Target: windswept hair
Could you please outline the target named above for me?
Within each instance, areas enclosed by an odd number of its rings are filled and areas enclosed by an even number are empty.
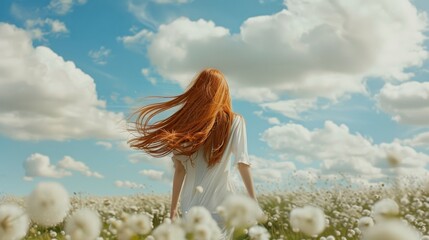
[[[210,167],[219,162],[227,145],[228,138],[233,119],[235,114],[232,110],[231,99],[227,82],[221,71],[213,68],[208,68],[201,71],[192,81],[188,86],[184,93],[176,96],[153,96],[163,98],[171,98],[171,100],[165,102],[149,104],[140,108],[132,113],[131,117],[138,114],[133,127],[127,129],[131,132],[137,132],[138,136],[127,141],[132,148],[142,150],[155,157],[161,157],[167,155],[175,150],[177,154],[189,156],[196,152],[200,147],[204,147],[205,158],[208,162],[208,166]],[[167,118],[151,124],[149,122],[155,115],[177,106],[181,107],[179,110]]]

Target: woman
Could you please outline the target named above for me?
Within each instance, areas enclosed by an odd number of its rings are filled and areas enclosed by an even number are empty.
[[[154,157],[161,157],[173,153],[172,159],[175,167],[173,182],[170,217],[172,219],[176,218],[179,196],[181,196],[180,210],[185,215],[192,206],[203,206],[208,209],[221,228],[224,227],[221,217],[216,213],[216,209],[229,194],[237,192],[231,180],[232,167],[237,166],[249,196],[256,200],[250,169],[250,164],[247,149],[247,140],[245,120],[242,116],[233,112],[228,84],[223,74],[218,69],[208,68],[200,72],[189,85],[183,94],[165,98],[173,98],[167,102],[151,104],[140,108],[133,114],[138,114],[135,128],[130,130],[138,132],[140,135],[128,141],[131,147],[143,150]],[[166,119],[149,124],[149,120],[156,114],[177,106],[181,108]],[[234,155],[234,162],[231,162],[231,155]]]

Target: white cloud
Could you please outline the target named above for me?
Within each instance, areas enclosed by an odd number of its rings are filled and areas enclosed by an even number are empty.
[[[0,23],[0,74],[0,129],[0,133],[9,137],[22,140],[42,140],[46,139],[57,140],[91,138],[116,139],[123,139],[126,131],[124,127],[124,114],[106,111],[106,102],[98,99],[94,81],[91,77],[75,66],[73,62],[65,60],[50,49],[43,46],[33,47],[31,39],[25,31],[7,23]]]
[[[429,132],[424,132],[416,135],[411,138],[402,140],[398,139],[396,139],[397,142],[414,147],[424,147],[429,148]]]
[[[128,3],[128,10],[142,23],[148,27],[152,29],[155,29],[159,24],[157,20],[152,16],[150,9],[147,8],[150,7],[150,1],[134,0],[129,0]]]
[[[66,169],[80,172],[81,173],[84,175],[89,177],[104,178],[104,176],[97,172],[92,172],[88,166],[84,163],[79,161],[74,160],[73,158],[69,156],[65,156],[62,160],[58,162],[58,167],[63,168],[61,169]]]
[[[261,110],[256,111],[252,112],[260,118],[268,121],[269,124],[273,125],[277,125],[281,123],[279,119],[275,117],[267,117],[263,116],[263,111]]]
[[[133,98],[132,98],[128,96],[126,96],[122,98],[122,101],[127,104],[130,105],[136,102],[135,101]]]
[[[153,180],[162,180],[163,178],[164,173],[165,172],[156,170],[150,169],[145,169],[139,172],[139,173],[144,176],[146,176]]]
[[[101,65],[103,65],[107,64],[107,59],[109,58],[111,51],[111,50],[106,48],[103,46],[102,46],[97,50],[90,50],[88,54],[88,56],[92,59],[94,63]]]
[[[148,43],[148,39],[150,39],[153,34],[153,33],[147,30],[147,29],[143,29],[137,33],[133,35],[128,36],[118,37],[117,40],[121,42],[127,47],[131,49],[138,49],[138,48],[143,46]]]
[[[27,180],[31,180],[35,177],[40,177],[61,178],[66,176],[70,176],[73,174],[72,173],[63,169],[59,169],[55,166],[50,163],[50,161],[49,157],[38,153],[33,154],[27,158],[23,165],[25,172],[25,179]]]
[[[263,184],[267,183],[276,182],[282,182],[285,176],[289,173],[296,169],[296,167],[294,163],[290,161],[277,161],[266,159],[253,155],[249,155],[249,160],[252,165],[251,170],[256,182]]]
[[[412,81],[397,85],[393,85],[388,83],[384,85],[380,92],[376,97],[379,107],[384,111],[392,115],[393,120],[402,123],[429,126],[429,82],[420,82]]]
[[[153,85],[156,85],[157,81],[156,78],[151,76],[151,71],[147,68],[143,68],[141,71],[142,75]]]
[[[120,188],[130,188],[134,189],[138,188],[142,188],[146,187],[142,184],[139,184],[134,182],[128,181],[117,180],[116,182],[115,180],[115,186],[119,187]]]
[[[39,19],[29,19],[25,21],[25,25],[27,30],[27,32],[29,32],[33,39],[41,40],[45,40],[45,36],[54,34],[56,35],[61,34],[68,33],[68,30],[64,22],[62,22],[58,20],[54,20],[49,18],[43,19],[37,18]]]
[[[330,121],[326,121],[324,127],[319,129],[310,130],[301,125],[291,123],[272,127],[263,132],[262,136],[262,140],[266,142],[270,148],[280,154],[280,158],[286,158],[294,161],[318,166],[318,170],[323,175],[343,173],[356,178],[375,181],[396,174],[386,159],[387,154],[395,154],[401,161],[399,167],[403,175],[409,175],[416,176],[415,172],[428,172],[425,168],[429,160],[429,156],[410,147],[402,145],[396,142],[388,143],[374,144],[372,140],[357,133],[351,133],[345,124],[338,125]]]
[[[106,149],[111,149],[112,147],[112,143],[108,142],[101,141],[97,141],[96,144],[96,145],[104,147]]]
[[[300,114],[309,110],[317,108],[317,100],[315,99],[294,99],[290,100],[282,100],[274,102],[269,102],[260,104],[260,106],[264,109],[268,108],[268,109],[276,111],[282,114],[287,117],[294,119],[301,119],[301,118]]]
[[[156,3],[161,4],[183,4],[191,2],[193,0],[152,0]]]
[[[269,117],[268,119],[268,123],[274,125],[280,124],[280,120],[278,118],[274,117]]]
[[[171,182],[173,174],[174,167],[172,162],[171,155],[163,156],[165,157],[155,158],[145,153],[136,153],[129,155],[129,160],[130,162],[135,164],[139,163],[143,163],[155,168],[160,169],[164,170],[163,171],[157,170],[144,170],[140,171],[140,174],[145,175],[155,180],[163,180],[167,182]]]
[[[87,0],[51,0],[48,6],[48,8],[57,14],[62,15],[64,15],[72,11],[73,6],[77,4],[81,5],[86,4]]]
[[[404,71],[407,67],[420,65],[427,56],[427,52],[424,47],[424,32],[427,25],[427,18],[425,12],[418,12],[409,0],[382,0],[372,1],[362,4],[360,0],[340,1],[308,0],[310,1],[288,0],[286,9],[272,15],[260,16],[247,19],[241,26],[239,34],[231,34],[228,29],[202,19],[195,21],[182,17],[166,24],[160,25],[157,31],[152,33],[144,32],[151,36],[137,42],[149,41],[147,49],[151,63],[162,76],[184,87],[191,81],[196,72],[205,67],[217,67],[225,73],[231,86],[231,91],[239,97],[253,102],[276,101],[282,93],[294,94],[292,96],[307,98],[323,97],[334,99],[349,93],[366,93],[365,79],[372,77],[380,77],[386,80],[407,80],[413,75]],[[253,94],[245,94],[248,90]]]
[[[151,29],[156,29],[161,23],[165,21],[169,21],[179,15],[181,11],[180,8],[182,4],[188,3],[193,0],[127,0],[128,10],[142,23],[147,27]],[[161,13],[160,11],[159,4],[169,4],[168,8],[161,8]],[[135,27],[132,28],[134,33]],[[158,14],[152,14],[156,12]]]

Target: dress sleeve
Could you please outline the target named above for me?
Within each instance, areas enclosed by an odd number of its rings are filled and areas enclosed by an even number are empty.
[[[174,164],[174,160],[179,160],[177,161],[181,162],[185,169],[186,171],[187,169],[186,170],[186,165],[185,161],[187,160],[187,157],[183,155],[179,155],[177,151],[173,150],[173,152],[172,150],[173,154],[171,158]]]
[[[251,165],[248,154],[247,145],[247,135],[245,122],[243,117],[239,116],[238,122],[232,139],[232,151],[235,157],[234,164],[235,165],[239,163],[243,163],[249,165]]]

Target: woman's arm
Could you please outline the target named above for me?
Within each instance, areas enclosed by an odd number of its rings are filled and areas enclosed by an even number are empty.
[[[177,206],[179,197],[181,192],[184,179],[186,175],[186,171],[182,163],[178,160],[173,158],[175,170],[173,180],[172,198],[171,200],[170,219],[173,220],[176,215],[177,211]]]
[[[250,170],[250,165],[249,165],[245,163],[238,163],[238,169],[243,180],[245,186],[247,190],[250,197],[257,201],[255,194],[254,188],[253,181]]]

